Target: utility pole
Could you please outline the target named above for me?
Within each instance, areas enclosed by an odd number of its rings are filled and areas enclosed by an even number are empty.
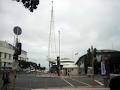
[[[60,75],[60,30],[58,31],[59,37],[59,56],[57,58],[57,72],[59,77]]]
[[[58,31],[59,35],[59,58],[60,56],[60,30]]]

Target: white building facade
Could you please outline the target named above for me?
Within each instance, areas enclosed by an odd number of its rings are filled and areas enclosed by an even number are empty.
[[[78,67],[79,66],[75,65],[74,61],[68,58],[62,58],[60,61],[60,65],[64,66],[62,67],[63,69],[62,73],[65,75],[78,75]]]
[[[13,59],[14,50],[14,46],[10,44],[5,41],[0,41],[0,68],[3,69],[4,67],[8,69],[12,69],[13,67],[14,60]],[[20,54],[18,60],[28,60],[27,56],[27,52],[23,50],[22,49],[21,56]]]

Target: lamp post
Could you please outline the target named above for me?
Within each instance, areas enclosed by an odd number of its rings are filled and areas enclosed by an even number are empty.
[[[57,58],[57,65],[58,71],[57,69],[58,75],[59,77],[60,75],[60,30],[58,31],[59,37],[59,54]]]
[[[60,56],[60,30],[58,31],[59,35],[59,58]]]

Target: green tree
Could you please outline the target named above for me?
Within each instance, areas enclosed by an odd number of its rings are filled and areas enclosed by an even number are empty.
[[[29,68],[30,67],[30,63],[26,61],[22,60],[19,60],[19,66],[23,69]]]
[[[15,1],[23,3],[24,7],[29,9],[31,13],[32,12],[33,12],[35,8],[36,10],[39,3],[39,0],[13,0]]]
[[[46,70],[46,67],[41,67],[40,70],[44,70],[42,71]]]

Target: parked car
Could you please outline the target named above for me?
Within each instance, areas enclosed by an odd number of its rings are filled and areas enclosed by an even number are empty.
[[[120,75],[119,75],[112,77],[110,81],[109,88],[110,86],[110,90],[120,90]]]

